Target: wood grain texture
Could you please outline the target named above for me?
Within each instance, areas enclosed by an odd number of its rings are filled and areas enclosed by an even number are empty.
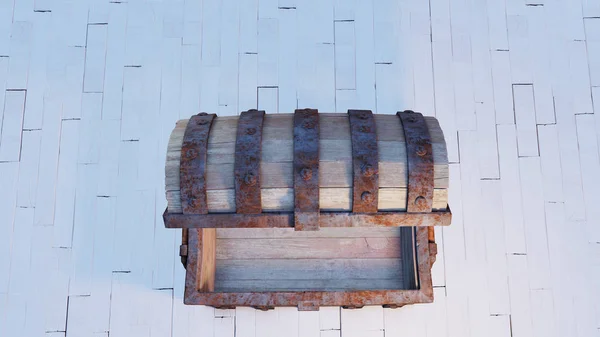
[[[319,145],[320,157],[319,169],[320,189],[320,205],[322,210],[351,210],[352,165],[351,144],[348,117],[343,112],[334,114],[320,114],[320,125],[321,129]],[[262,211],[291,211],[293,207],[293,114],[265,115],[263,131],[261,162]],[[406,187],[407,183],[406,148],[402,127],[398,118],[394,115],[375,115],[377,130],[379,158],[379,210],[404,210],[406,206]],[[237,122],[237,115],[216,118],[211,130],[208,147],[207,172],[208,207],[210,212],[232,212],[235,208],[233,168]],[[169,212],[181,212],[179,185],[179,161],[183,136],[188,120],[180,120],[176,124],[168,144],[165,171],[165,185]],[[434,209],[445,209],[447,203],[448,169],[447,153],[443,134],[435,117],[426,117],[432,140],[434,159]]]
[[[216,259],[242,259],[246,260],[279,258],[304,259],[369,258],[389,258],[400,257],[400,238],[380,238],[328,238],[298,239],[294,238],[286,239],[237,239],[217,240]]]
[[[401,254],[411,247],[400,247],[407,244],[413,247],[413,241],[401,240],[402,229],[396,228],[351,228],[322,228],[318,231],[295,231],[291,229],[254,229],[250,230],[238,229],[217,229],[217,252],[215,290],[219,292],[244,291],[279,291],[385,289],[401,289],[406,286],[403,276],[405,262]]]
[[[199,234],[199,240],[198,247],[200,255],[199,262],[200,270],[198,274],[200,279],[197,279],[199,291],[208,292],[214,291],[215,287],[215,275],[216,263],[215,259],[216,255],[216,246],[217,242],[216,237],[216,229],[212,228],[207,228],[198,230]]]

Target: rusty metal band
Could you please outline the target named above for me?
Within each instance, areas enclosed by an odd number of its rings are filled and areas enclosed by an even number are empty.
[[[379,182],[378,175],[378,153],[376,128],[374,116],[370,110],[348,110],[349,117],[352,147],[353,165],[353,198],[352,211],[355,213],[377,213],[378,201]]]
[[[241,113],[238,120],[235,153],[234,173],[235,181],[236,212],[242,214],[258,214],[262,212],[261,199],[260,169],[262,132],[263,122],[265,111],[249,110]]]
[[[314,109],[304,109],[302,110],[296,110],[294,116],[294,165],[294,224],[296,230],[319,230],[319,119],[318,110]]]
[[[300,311],[313,310],[318,310],[320,306],[342,306],[354,308],[359,308],[366,305],[382,305],[386,307],[399,307],[406,304],[421,303],[431,303],[433,299],[433,290],[430,265],[436,253],[429,250],[427,228],[416,228],[416,246],[413,246],[416,256],[419,283],[417,288],[398,290],[366,290],[344,291],[309,291],[287,292],[199,292],[193,282],[196,278],[194,274],[197,268],[198,254],[197,250],[190,251],[190,260],[195,268],[191,268],[188,264],[184,304],[205,305],[224,308],[231,308],[237,306],[247,306],[263,308],[270,308],[278,306],[296,306]],[[198,242],[196,236],[190,236],[190,246],[197,246]]]
[[[445,211],[437,211],[426,213],[389,212],[367,213],[329,212],[321,212],[318,219],[320,227],[398,227],[413,226],[417,227],[430,226],[450,226],[452,215],[449,207]],[[294,212],[280,213],[244,214],[227,213],[221,214],[193,215],[177,213],[170,213],[165,210],[163,217],[166,228],[294,228]]]
[[[397,113],[401,120],[405,136],[408,168],[408,185],[407,212],[412,213],[418,213],[431,212],[432,210],[434,183],[434,166],[431,140],[428,127],[422,114],[408,110],[406,111]]]
[[[206,187],[206,163],[207,157],[208,139],[210,131],[215,114],[199,113],[198,115],[192,116],[188,122],[184,136],[181,149],[180,170],[180,181],[181,201],[182,209],[184,214],[208,214]]]

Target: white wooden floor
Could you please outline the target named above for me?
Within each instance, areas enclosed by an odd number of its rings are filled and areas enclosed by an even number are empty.
[[[2,115],[0,146],[0,337],[236,336],[241,337],[291,336],[308,337],[458,336],[528,337],[533,336],[600,337],[600,0],[265,0],[0,0],[0,111]],[[163,166],[168,135],[176,120],[202,110],[226,115],[257,107],[272,112],[290,112],[297,107],[312,107],[324,112],[364,107],[383,114],[411,108],[439,118],[446,135],[450,155],[452,226],[437,231],[440,255],[434,267],[435,303],[394,309],[370,307],[359,310],[324,308],[319,312],[301,312],[289,307],[266,312],[245,308],[230,311],[182,305],[184,274],[177,255],[179,232],[164,229],[161,216],[166,204],[163,185]]]

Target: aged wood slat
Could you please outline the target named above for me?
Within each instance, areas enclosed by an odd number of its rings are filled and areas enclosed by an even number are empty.
[[[326,193],[320,199],[321,209],[346,209],[350,203],[350,194],[346,194],[342,191],[333,191],[329,195],[323,188],[352,187],[352,160],[348,118],[346,114],[320,114],[321,138],[319,142],[320,159],[319,164],[320,194]],[[291,194],[280,191],[266,191],[264,189],[293,187],[293,126],[293,114],[278,114],[276,115],[265,115],[260,174],[262,191],[262,198],[273,196],[273,203],[267,202],[264,211],[275,210],[286,210],[287,206],[277,204],[278,199],[285,203],[293,199],[284,197]],[[229,190],[234,186],[233,169],[235,146],[235,134],[238,116],[216,118],[211,129],[207,159],[207,185],[209,204],[209,212],[229,212],[231,203],[229,192],[218,192],[211,195],[211,191]],[[396,116],[392,115],[375,115],[378,139],[380,188],[407,188],[406,148],[403,132]],[[181,212],[181,204],[177,200],[179,188],[179,159],[181,155],[181,145],[187,121],[183,119],[177,123],[169,141],[165,177],[169,212]],[[447,155],[443,135],[436,120],[430,117],[424,117],[431,135],[434,160],[434,188],[439,189],[446,189],[448,185]],[[441,205],[438,209],[444,209],[447,202],[446,194],[434,193],[434,209],[436,204]],[[387,206],[380,203],[377,210],[391,209],[404,210],[405,206]],[[342,198],[338,192],[344,193]]]
[[[413,226],[417,227],[436,226],[449,226],[451,221],[451,213],[448,209],[440,212],[420,213],[394,212],[360,213],[340,212],[321,212],[319,216],[319,226],[336,228],[345,227],[400,227]],[[233,213],[214,213],[202,215],[171,213],[165,211],[162,215],[166,228],[287,228],[294,227],[293,218],[293,212],[265,212],[260,214],[248,215]]]
[[[218,286],[216,290],[220,292],[237,292],[250,291],[257,292],[266,291],[270,292],[287,291],[309,291],[313,290],[326,291],[365,290],[383,290],[404,289],[400,278],[393,278],[391,279],[347,279],[325,280],[272,280],[268,279],[260,280],[231,280],[225,279],[219,281]]]
[[[317,237],[324,238],[374,237],[400,237],[400,230],[397,228],[381,227],[373,227],[369,228],[320,228],[318,232],[308,231],[297,232],[292,228],[270,228],[266,229],[262,228],[217,228],[217,237],[220,239],[243,239],[266,238],[313,238]]]
[[[402,279],[378,279],[322,280],[309,279],[310,281],[294,279],[289,282],[282,280],[225,280],[219,280],[217,287],[218,293],[191,291],[187,286],[184,300],[186,304],[200,304],[218,307],[227,306],[252,306],[266,308],[278,306],[298,306],[298,310],[318,310],[319,306],[340,306],[361,307],[365,305],[388,305],[399,306],[415,303],[430,303],[433,299],[433,291],[430,267],[432,258],[428,241],[428,228],[416,228],[416,253],[418,264],[418,278],[420,282],[420,289],[403,289]],[[252,250],[245,249],[246,256],[253,253],[253,257],[263,257],[262,249],[271,251],[271,246],[265,246],[263,241],[253,239],[248,241],[260,241],[245,244],[253,247],[257,244],[262,245]],[[401,251],[400,240],[392,240],[397,250],[387,253],[397,254]],[[383,247],[385,244],[372,241],[366,247]],[[220,240],[218,248],[226,241],[244,243],[239,239]],[[364,259],[364,256],[357,257],[355,249],[347,252],[351,257]],[[193,251],[190,257],[192,261],[197,259],[197,253]],[[316,238],[308,240],[304,239],[298,241],[316,241],[321,240]],[[237,251],[240,245],[233,247],[225,245]],[[295,250],[304,254],[307,250],[301,249]],[[279,240],[289,243],[292,239]],[[194,271],[188,268],[188,274]],[[380,287],[383,281],[387,284]],[[347,284],[349,288],[341,288]],[[387,283],[391,280],[395,283]]]
[[[216,259],[234,259],[238,260],[245,259],[290,258],[301,258],[305,259],[312,258],[326,259],[341,258],[383,258],[400,257],[400,238],[383,238],[322,238],[300,239],[254,239],[250,240],[238,239],[217,240]]]
[[[401,284],[399,281],[402,276],[402,271],[401,267],[404,262],[398,258],[358,259],[291,259],[217,260],[216,279],[217,284],[223,280],[313,280],[368,279],[396,279],[396,283]]]
[[[284,212],[293,210],[293,188],[273,188],[261,190],[262,207],[264,212]],[[320,207],[322,211],[351,211],[351,206],[350,197],[352,192],[351,188],[320,188]],[[407,192],[406,188],[381,188],[379,191],[379,200],[378,211],[406,211],[406,200]],[[211,190],[207,191],[208,208],[211,213],[220,213],[235,212],[235,193],[233,189],[225,190]],[[438,211],[445,210],[447,205],[447,189],[434,189],[433,205],[433,209]],[[179,191],[167,191],[168,211],[172,213],[181,213],[181,208]]]
[[[215,290],[216,250],[216,246],[217,242],[216,237],[216,229],[212,228],[204,228],[206,229],[197,230],[198,235],[199,265],[199,278],[197,281],[197,287],[199,291],[207,292],[211,292]]]

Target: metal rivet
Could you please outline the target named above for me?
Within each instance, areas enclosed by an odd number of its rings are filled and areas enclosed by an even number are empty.
[[[417,118],[413,116],[411,116],[407,118],[407,121],[413,123],[417,122]]]
[[[196,149],[191,148],[191,149],[186,150],[186,154],[185,152],[186,158],[192,159],[195,159],[197,157],[198,153]]]
[[[254,128],[250,128],[246,129],[246,134],[250,135],[254,135],[255,134],[257,130]]]
[[[368,119],[369,115],[368,113],[362,112],[364,113],[360,113],[358,116],[359,118],[364,120]]]
[[[374,197],[372,193],[367,191],[366,191],[361,194],[361,200],[366,203],[370,203],[374,201]]]
[[[300,175],[302,178],[302,179],[306,181],[311,179],[312,177],[312,169],[308,168],[304,167],[306,168],[302,168],[301,172],[300,170]]]
[[[303,124],[303,128],[308,129],[313,129],[316,125],[316,120],[313,118],[306,118],[308,119],[304,119]]]
[[[416,147],[416,154],[421,157],[425,156],[427,154],[427,150],[424,146],[420,145]]]
[[[418,196],[415,200],[414,204],[420,208],[425,207],[427,203],[426,199],[422,196]]]
[[[369,126],[365,125],[361,125],[359,128],[359,131],[365,133],[367,133],[371,131],[371,128]]]
[[[201,112],[196,115],[198,116],[205,116],[209,115],[205,112]]]
[[[204,125],[208,123],[208,120],[204,119],[200,119],[198,120],[197,121],[197,125]]]
[[[371,164],[363,164],[361,170],[363,175],[367,177],[370,177],[377,173],[376,171]]]
[[[412,110],[405,110],[404,113],[414,113],[414,111]]]
[[[257,177],[252,172],[248,172],[244,177],[244,181],[246,185],[250,186],[254,186],[255,185],[257,181]]]

